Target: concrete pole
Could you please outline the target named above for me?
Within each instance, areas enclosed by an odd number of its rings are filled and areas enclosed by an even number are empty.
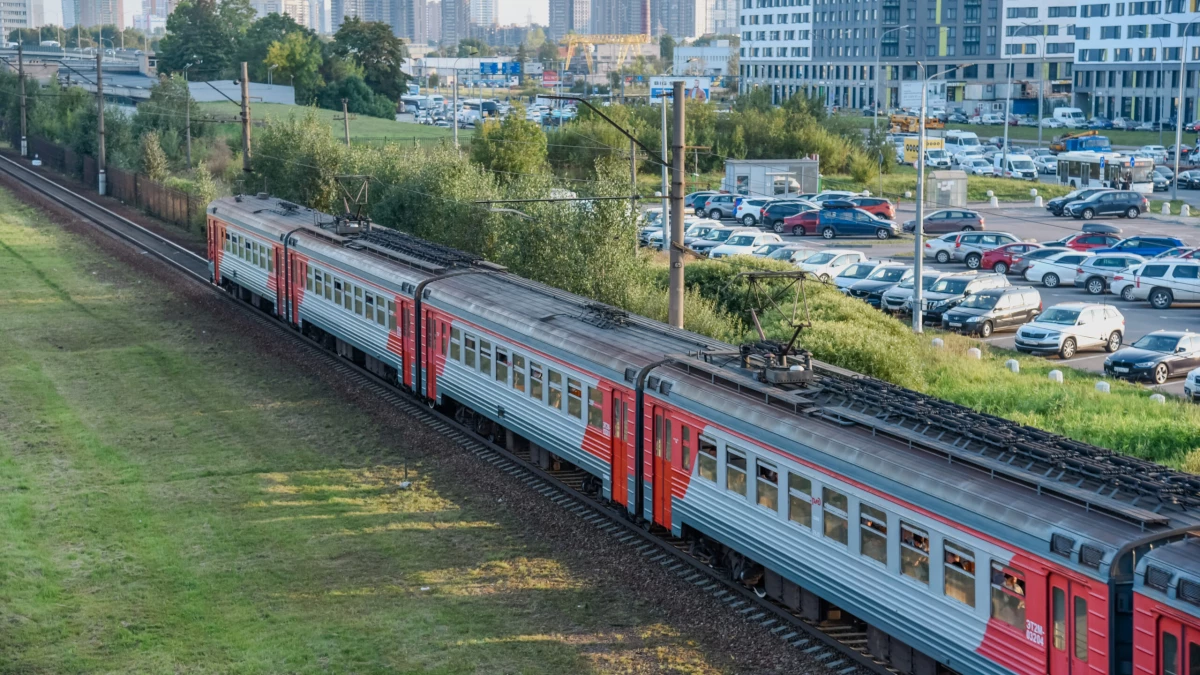
[[[662,153],[661,172],[661,186],[660,190],[662,197],[661,202],[662,212],[660,221],[663,235],[664,251],[668,248],[670,240],[669,209],[668,168],[669,161],[667,131],[667,97],[664,91],[661,97],[661,149]]]
[[[242,120],[243,162],[243,172],[251,172],[251,113],[247,62],[241,62],[241,86]]]
[[[350,136],[348,110],[348,99],[344,98],[342,99],[344,130],[344,139],[345,145],[350,146]]]
[[[189,172],[192,170],[192,149],[190,125],[190,87],[188,83],[188,71],[190,64],[183,69],[185,80],[185,125],[186,147],[186,159]]]
[[[1007,163],[1009,143],[1009,122],[1008,118],[1011,113],[1011,94],[1012,76],[1013,72],[1011,63],[1006,63],[1007,85],[1006,103],[1004,119],[1004,147],[1002,153],[1002,157],[1001,176],[1004,176],[1008,167]],[[1040,115],[1037,120],[1040,129]]]
[[[459,148],[458,117],[458,71],[456,62],[454,70],[454,85],[452,103],[452,115],[453,137],[453,142],[456,149]]]
[[[1185,26],[1183,43],[1180,55],[1180,68],[1178,92],[1178,100],[1174,160],[1174,170],[1176,179],[1171,182],[1171,201],[1177,200],[1177,179],[1180,167],[1180,163],[1182,136],[1182,128],[1184,112],[1184,86],[1186,75],[1187,41],[1190,24]]]
[[[685,114],[684,83],[677,81],[673,83],[674,127],[672,154],[671,215],[670,263],[669,278],[669,323],[676,328],[682,328],[684,321],[684,260],[683,255],[684,233],[684,218],[683,207],[685,172]]]
[[[25,87],[23,64],[23,41],[18,41],[18,65],[20,108],[20,130],[21,134],[20,145],[20,157],[28,157],[27,130],[27,101]]]
[[[1038,147],[1042,148],[1042,136],[1043,128],[1040,121],[1041,117],[1044,113],[1044,102],[1043,100],[1046,70],[1045,51],[1046,44],[1044,32],[1041,42],[1041,49],[1042,55],[1040,69],[1038,76],[1039,87],[1038,94],[1038,104],[1039,108],[1038,117],[1038,131],[1039,135],[1038,142]]]
[[[631,195],[637,195],[637,161],[636,148],[633,140],[631,138],[630,143],[630,165],[631,187]],[[637,199],[631,199],[631,204],[632,212],[636,213],[637,203]]]
[[[921,104],[919,115],[919,130],[917,159],[916,157],[917,173],[914,237],[914,283],[912,307],[912,323],[914,332],[918,334],[923,333],[923,226],[924,208],[923,203],[924,189],[925,160],[924,155],[926,134],[925,125],[927,98],[928,78],[922,78]],[[918,70],[923,71],[923,65],[918,61]]]
[[[96,78],[98,114],[98,151],[97,155],[98,183],[98,194],[102,196],[106,194],[105,145],[105,116],[103,92],[103,79],[102,62],[103,50],[102,45],[97,51],[97,74]]]

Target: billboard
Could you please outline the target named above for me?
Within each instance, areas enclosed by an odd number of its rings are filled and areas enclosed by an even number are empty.
[[[558,72],[553,70],[544,70],[542,73],[542,85],[546,87],[552,87],[557,85],[559,81]]]
[[[901,82],[900,87],[900,99],[899,103],[901,108],[919,109],[921,105],[921,98],[922,82]],[[927,89],[926,104],[928,109],[939,108],[945,109],[946,103],[946,83],[941,81],[926,83]]]
[[[659,103],[664,96],[670,99],[674,82],[684,82],[685,97],[690,100],[706,101],[710,100],[712,81],[710,77],[694,77],[650,77],[650,103]]]

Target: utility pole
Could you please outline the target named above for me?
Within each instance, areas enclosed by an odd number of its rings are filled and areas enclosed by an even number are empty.
[[[458,100],[458,88],[459,84],[458,79],[457,59],[456,58],[454,72],[454,84],[452,110],[453,141],[456,151],[459,147],[459,139]]]
[[[912,325],[914,333],[921,334],[923,330],[923,250],[924,187],[925,167],[924,155],[926,134],[925,125],[929,77],[922,78],[921,104],[918,117],[919,133],[916,163],[917,167],[917,177],[914,232],[914,282],[912,304]],[[924,65],[917,61],[919,75],[924,76]]]
[[[18,65],[19,85],[20,107],[20,129],[21,133],[20,146],[20,153],[21,157],[28,157],[27,134],[27,101],[25,91],[25,86],[23,64],[23,41],[18,41]]]
[[[685,172],[685,135],[684,131],[685,117],[684,84],[681,80],[673,83],[674,115],[674,131],[672,147],[672,177],[670,207],[671,227],[669,285],[669,321],[672,326],[682,329],[684,321],[683,303],[684,299],[684,218],[683,207]]]
[[[670,236],[668,171],[669,159],[668,149],[667,102],[666,91],[661,93],[661,183],[660,193],[662,197],[661,202],[661,226],[665,250],[671,240]]]
[[[188,69],[194,64],[188,63],[183,69],[183,73],[185,80],[185,115],[186,157],[189,173],[192,168],[192,151],[190,121],[190,87],[188,79]]]
[[[105,145],[105,116],[103,92],[103,78],[102,63],[103,49],[99,48],[96,55],[97,71],[96,81],[98,108],[98,153],[97,161],[98,177],[98,194],[102,196],[106,194]]]
[[[344,129],[344,137],[345,145],[349,146],[350,144],[349,115],[348,117],[348,100],[344,97],[342,100]]]
[[[629,143],[630,151],[630,165],[631,187],[631,195],[638,195],[637,182],[637,162],[636,147],[632,138]],[[637,202],[634,198],[631,202],[632,212],[637,213]]]
[[[251,116],[247,62],[241,62],[241,95],[242,117],[243,163],[243,171],[247,173],[251,172]]]

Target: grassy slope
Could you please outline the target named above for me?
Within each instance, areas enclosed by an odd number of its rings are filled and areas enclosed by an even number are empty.
[[[693,648],[630,599],[582,582],[540,544],[521,537],[507,519],[463,503],[463,498],[416,464],[407,469],[415,489],[401,491],[403,440],[385,438],[370,420],[308,377],[264,365],[205,317],[187,318],[158,284],[143,281],[0,194],[0,420],[0,672],[486,672],[571,673],[620,665],[638,649],[647,650],[662,667],[712,672]]]
[[[451,129],[395,121],[359,115],[355,119],[352,114],[350,129],[352,142],[357,139],[408,141],[415,139],[419,141],[437,140],[452,137]],[[284,119],[293,114],[300,115],[307,111],[305,107],[280,104],[253,103],[251,113],[253,119]],[[238,115],[239,107],[229,102],[211,102],[200,104],[202,111],[227,118]],[[318,114],[329,122],[332,134],[340,139],[344,134],[343,123],[340,119],[341,112],[314,108]],[[471,136],[472,130],[460,130],[460,138]],[[228,125],[230,129],[235,129],[237,125]]]

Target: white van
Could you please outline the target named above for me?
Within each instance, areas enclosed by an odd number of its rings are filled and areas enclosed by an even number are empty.
[[[951,155],[957,155],[965,149],[971,148],[978,149],[981,145],[977,135],[973,132],[965,131],[952,130],[947,132],[944,140],[945,146],[945,150]]]
[[[1031,157],[1023,154],[1011,154],[1007,156],[1007,166],[1002,166],[1005,156],[1001,153],[997,153],[994,157],[994,165],[998,175],[1025,180],[1036,181],[1038,177],[1038,170]]]
[[[41,47],[60,48],[61,44],[57,41],[49,40],[44,40],[39,43],[40,48]]]
[[[1086,126],[1086,119],[1081,109],[1068,107],[1060,107],[1053,110],[1053,119],[1060,122],[1068,128],[1081,128]]]

